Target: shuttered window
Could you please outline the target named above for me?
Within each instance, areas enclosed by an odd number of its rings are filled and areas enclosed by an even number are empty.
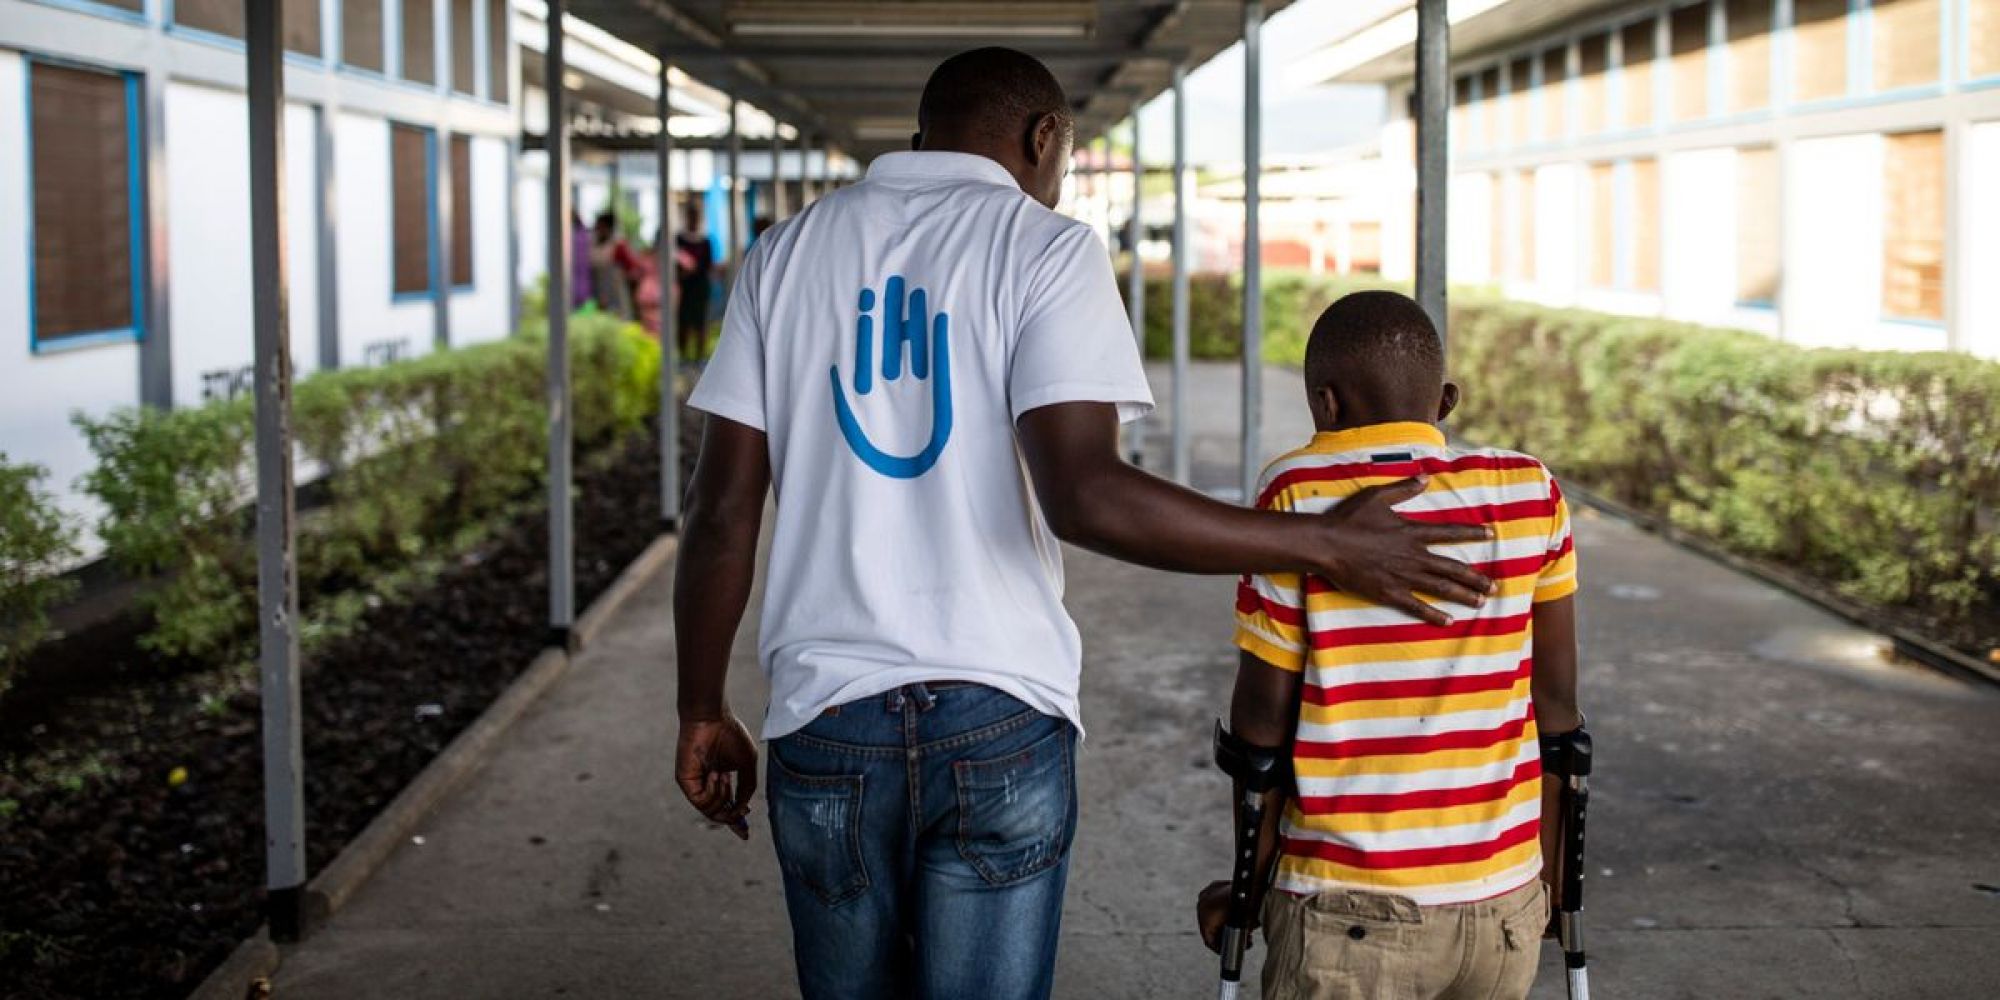
[[[1657,292],[1660,286],[1661,235],[1660,220],[1661,202],[1658,163],[1656,159],[1648,157],[1631,160],[1631,217],[1630,248],[1632,265],[1631,286],[1636,291]]]
[[[1584,38],[1579,43],[1579,131],[1586,135],[1603,132],[1607,125],[1607,75],[1609,56],[1609,35],[1600,34]]]
[[[1567,48],[1556,48],[1542,54],[1542,83],[1540,88],[1542,121],[1541,136],[1548,139],[1560,140],[1566,136],[1568,128]]]
[[[1768,306],[1775,304],[1779,283],[1781,263],[1779,181],[1778,156],[1772,147],[1752,147],[1738,150],[1736,158],[1736,204],[1735,208],[1737,264],[1736,300],[1742,304]]]
[[[1621,68],[1623,96],[1622,124],[1630,129],[1650,126],[1655,120],[1654,79],[1656,46],[1655,21],[1645,20],[1627,26],[1621,30],[1622,48]]]
[[[1709,8],[1706,3],[1674,10],[1670,19],[1672,117],[1675,122],[1692,121],[1706,116],[1708,109],[1708,74]]]
[[[473,215],[471,163],[471,139],[463,135],[452,135],[450,142],[451,218],[451,249],[452,285],[460,288],[472,286],[474,280],[473,255]]]
[[[473,14],[475,0],[450,0],[451,46],[453,71],[452,76],[452,89],[462,94],[472,94],[476,92],[475,51]]]
[[[435,84],[437,80],[435,43],[436,39],[433,0],[403,0],[401,22],[401,77],[408,81],[426,84]]]
[[[393,291],[397,294],[424,294],[432,291],[434,228],[434,134],[427,129],[398,124],[391,126],[391,177],[393,261]]]
[[[242,0],[173,0],[173,21],[178,26],[192,28],[236,39],[244,38],[245,27],[245,7]],[[285,0],[283,36],[286,50],[316,57],[321,56],[319,0]]]
[[[1469,76],[1461,76],[1454,81],[1453,92],[1453,103],[1449,130],[1454,144],[1462,144],[1469,149],[1473,144],[1473,139],[1470,129],[1473,78]]]
[[[1532,60],[1527,57],[1514,61],[1510,66],[1508,72],[1510,92],[1509,141],[1518,145],[1530,141],[1530,106],[1532,91]]]
[[[1725,11],[1728,78],[1725,106],[1731,114],[1761,109],[1769,106],[1772,51],[1773,0],[1726,0]]]
[[[507,0],[487,0],[488,99],[497,102],[506,102],[510,96],[508,68],[508,42],[511,23],[511,8]]]
[[[341,0],[341,61],[347,65],[379,73],[386,73],[383,42],[384,34],[382,0]]]
[[[1944,138],[1940,130],[1885,135],[1883,305],[1885,316],[1941,322],[1944,312],[1944,232],[1946,224]]]
[[[1794,0],[1793,54],[1794,72],[1794,97],[1802,102],[1845,95],[1848,88],[1847,58],[1848,0]]]
[[[123,75],[30,61],[29,80],[32,210],[33,338],[39,344],[87,334],[138,331],[136,161],[130,138],[137,82]]]
[[[1616,200],[1614,166],[1608,162],[1589,165],[1587,178],[1590,209],[1588,223],[1590,227],[1589,240],[1588,282],[1592,287],[1609,288],[1615,283],[1616,261],[1614,234]]]
[[[1477,117],[1478,144],[1482,148],[1492,149],[1497,145],[1500,128],[1500,71],[1495,67],[1483,71],[1479,76],[1481,97]]]
[[[1532,282],[1536,279],[1535,206],[1535,173],[1529,169],[1517,173],[1515,188],[1515,254],[1512,271],[1514,277],[1521,282]]]
[[[1967,47],[1967,74],[1972,77],[2000,75],[2000,0],[1967,0],[1965,24]]]
[[[1941,7],[1939,0],[1874,0],[1870,35],[1873,85],[1877,91],[1934,84],[1940,77]]]

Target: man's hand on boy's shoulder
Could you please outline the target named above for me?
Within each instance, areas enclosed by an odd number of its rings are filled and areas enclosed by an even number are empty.
[[[1392,508],[1425,492],[1428,480],[1421,476],[1395,483],[1363,488],[1318,517],[1330,536],[1313,554],[1327,553],[1313,571],[1343,590],[1370,601],[1393,607],[1435,625],[1451,624],[1450,615],[1415,595],[1425,593],[1444,601],[1474,607],[1482,606],[1495,587],[1487,577],[1460,561],[1431,552],[1429,546],[1487,540],[1493,536],[1486,525],[1439,524],[1410,520]]]
[[[1196,914],[1199,933],[1206,947],[1213,952],[1220,952],[1221,933],[1226,920],[1231,891],[1231,881],[1217,881],[1209,884],[1198,893]],[[1250,926],[1253,931],[1259,926],[1257,918],[1253,913]],[[1254,944],[1254,934],[1246,939],[1246,948]]]

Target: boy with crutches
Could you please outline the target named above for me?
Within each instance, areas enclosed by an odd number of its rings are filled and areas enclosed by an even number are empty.
[[[1248,577],[1239,586],[1237,644],[1243,652],[1227,732],[1218,734],[1218,758],[1237,780],[1238,860],[1249,891],[1236,895],[1237,921],[1230,921],[1231,883],[1215,883],[1200,895],[1199,923],[1212,948],[1222,941],[1224,922],[1239,922],[1260,909],[1267,945],[1262,995],[1271,998],[1525,998],[1535,976],[1539,948],[1550,915],[1543,854],[1554,851],[1558,785],[1543,783],[1543,734],[1581,741],[1582,718],[1575,707],[1575,565],[1567,508],[1549,471],[1529,455],[1448,446],[1436,426],[1456,406],[1459,388],[1445,380],[1436,330],[1416,303],[1389,291],[1352,294],[1331,306],[1314,325],[1305,362],[1306,390],[1319,434],[1264,472],[1258,505],[1282,511],[1322,511],[1358,489],[1411,476],[1427,476],[1427,490],[1399,510],[1415,520],[1487,525],[1486,541],[1444,547],[1441,552],[1477,566],[1500,585],[1483,607],[1441,603],[1454,623],[1436,627],[1293,574]]]

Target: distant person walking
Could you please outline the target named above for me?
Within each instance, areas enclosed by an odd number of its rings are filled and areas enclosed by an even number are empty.
[[[1486,578],[1428,546],[1488,537],[1485,527],[1417,524],[1391,510],[1423,489],[1420,481],[1363,489],[1322,516],[1260,511],[1216,501],[1137,470],[1119,457],[1118,423],[1147,413],[1152,401],[1107,251],[1088,224],[1053,212],[1074,147],[1070,104],[1053,75],[1030,55],[994,47],[955,55],[935,70],[923,93],[912,150],[877,157],[863,182],[830,194],[758,239],[733,282],[722,337],[689,405],[710,414],[692,481],[675,587],[679,731],[675,779],[696,809],[748,839],[759,747],[723,697],[732,644],[751,591],[767,494],[778,488],[758,656],[770,680],[768,802],[803,997],[1027,1000],[1049,996],[1076,814],[1081,639],[1062,602],[1062,540],[1143,565],[1184,573],[1308,573],[1441,625],[1448,618],[1414,593],[1477,607],[1491,588]]]
[[[571,268],[569,294],[571,309],[578,309],[595,298],[591,259],[592,241],[591,231],[584,225],[579,212],[572,208],[571,217]]]
[[[676,235],[676,263],[679,300],[676,319],[677,348],[684,359],[696,360],[705,349],[714,265],[714,255],[701,210],[697,204],[690,203],[685,210],[685,225]]]
[[[595,295],[599,309],[609,314],[627,319],[633,319],[632,288],[638,276],[639,266],[636,256],[617,231],[615,215],[609,210],[599,214],[595,221],[589,258]]]

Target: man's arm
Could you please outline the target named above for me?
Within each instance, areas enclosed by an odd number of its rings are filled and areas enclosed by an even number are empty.
[[[1492,590],[1492,581],[1461,563],[1432,553],[1428,546],[1488,539],[1491,531],[1486,526],[1425,524],[1399,517],[1391,507],[1422,492],[1420,480],[1363,489],[1320,517],[1263,511],[1218,502],[1134,468],[1117,454],[1117,414],[1113,404],[1081,402],[1045,406],[1023,413],[1018,420],[1019,437],[1043,512],[1060,539],[1123,560],[1170,571],[1217,574],[1297,572],[1319,575],[1344,590],[1436,624],[1449,624],[1450,616],[1419,598],[1418,593],[1477,607]]]
[[[1579,727],[1583,721],[1577,702],[1577,653],[1574,596],[1566,596],[1556,600],[1535,604],[1532,611],[1533,647],[1531,693],[1538,730],[1545,735],[1567,733]],[[1560,782],[1545,780],[1542,784],[1541,837],[1544,862],[1543,879],[1553,887],[1560,884]]]
[[[1258,747],[1289,749],[1296,731],[1303,674],[1270,665],[1248,652],[1242,652],[1231,705],[1230,733]],[[1278,835],[1289,788],[1266,793],[1254,869],[1259,876],[1252,890],[1252,913],[1259,913],[1278,854]],[[1197,921],[1203,939],[1210,949],[1217,951],[1230,893],[1229,881],[1211,883],[1198,897]],[[1239,781],[1232,786],[1233,823],[1241,823],[1243,790]]]
[[[676,756],[676,781],[692,805],[712,821],[730,825],[742,839],[748,838],[747,815],[757,783],[756,741],[728,707],[725,688],[731,649],[751,592],[763,507],[771,481],[766,434],[746,425],[712,415],[707,418],[702,445],[689,488],[675,578],[674,600],[680,730]]]

